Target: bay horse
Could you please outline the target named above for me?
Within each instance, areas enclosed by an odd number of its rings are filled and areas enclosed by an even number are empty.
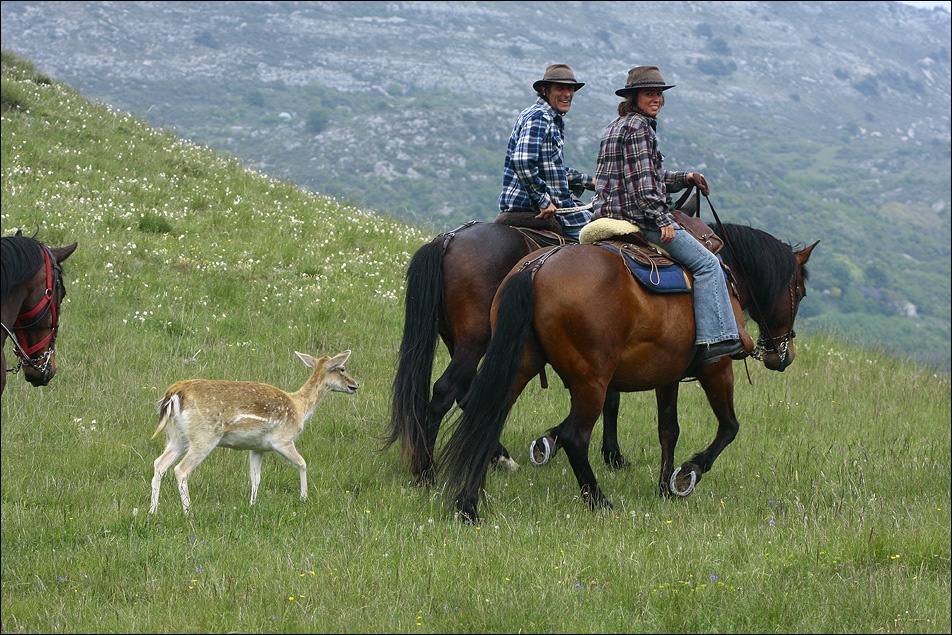
[[[498,287],[514,265],[540,247],[565,243],[566,239],[549,232],[543,233],[503,224],[471,221],[454,230],[440,234],[416,251],[410,262],[406,275],[405,320],[396,373],[393,381],[389,434],[382,449],[401,441],[403,459],[420,484],[430,485],[435,481],[434,450],[441,422],[451,408],[465,396],[491,338],[490,309]],[[619,395],[613,392],[605,400],[605,428],[602,451],[604,459],[611,467],[622,467],[629,464],[618,446],[616,429]],[[441,338],[452,359],[430,389],[437,343]],[[505,448],[498,443],[493,452],[492,462],[499,466],[511,460]]]
[[[661,462],[658,493],[664,497],[687,496],[740,429],[733,405],[733,368],[729,357],[705,366],[696,362],[691,294],[653,294],[636,282],[617,252],[595,244],[562,246],[533,254],[531,266],[514,266],[495,297],[491,311],[493,335],[453,434],[440,453],[441,477],[461,519],[478,523],[478,504],[492,448],[499,442],[509,411],[529,381],[549,363],[570,391],[571,410],[560,426],[561,440],[584,498],[593,509],[612,505],[600,489],[587,455],[592,430],[608,391],[656,391]],[[782,371],[794,361],[794,322],[800,301],[806,296],[807,263],[817,242],[799,252],[765,232],[750,227],[727,224],[714,229],[730,248],[721,255],[738,280],[740,303],[760,328],[758,356],[770,370]],[[716,436],[709,446],[675,469],[674,456],[679,433],[677,400],[680,381],[697,378],[719,423]]]
[[[65,247],[51,248],[33,238],[24,236],[19,229],[15,235],[0,237],[0,263],[2,267],[0,274],[0,301],[2,305],[0,351],[4,372],[0,378],[0,394],[5,390],[7,372],[17,372],[23,367],[24,378],[34,386],[46,386],[56,372],[55,345],[58,332],[61,304],[66,294],[61,265],[77,248],[78,242]],[[7,369],[4,347],[8,335],[11,339],[18,362],[15,368]]]

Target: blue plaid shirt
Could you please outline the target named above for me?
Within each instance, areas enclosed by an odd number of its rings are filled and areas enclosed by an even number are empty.
[[[586,183],[591,183],[592,178],[564,165],[562,156],[564,123],[562,115],[558,114],[544,99],[540,98],[520,114],[509,140],[503,175],[503,189],[498,201],[501,212],[518,211],[537,212],[553,203],[559,208],[576,207],[572,195],[581,196]],[[591,212],[584,211],[557,215],[562,225],[575,227],[585,225],[591,218]]]
[[[687,178],[688,172],[671,172],[663,168],[663,156],[658,150],[658,139],[655,129],[656,119],[640,113],[634,113],[615,119],[606,129],[602,138],[595,178],[596,195],[594,209],[594,218],[608,217],[627,220],[644,229],[657,230],[674,222],[668,207],[668,193],[681,190],[688,186]]]

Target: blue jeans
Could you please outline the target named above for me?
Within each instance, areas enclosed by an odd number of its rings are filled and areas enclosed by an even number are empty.
[[[677,228],[673,242],[662,244],[660,231],[643,230],[643,234],[648,241],[664,250],[693,273],[694,279],[693,302],[696,328],[695,343],[699,345],[710,345],[721,341],[739,339],[737,328],[724,276],[718,258],[682,228]]]
[[[560,222],[563,233],[568,236],[573,238],[577,241],[579,240],[580,232],[584,225],[571,225],[561,224],[561,220]]]

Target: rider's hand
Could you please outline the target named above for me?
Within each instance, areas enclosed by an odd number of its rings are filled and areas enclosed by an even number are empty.
[[[554,203],[550,202],[549,206],[545,208],[540,208],[540,213],[534,218],[541,219],[545,219],[553,217],[558,209]]]
[[[661,243],[668,243],[672,242],[675,236],[675,225],[671,224],[672,225],[667,225],[660,228],[661,234]]]
[[[701,173],[692,172],[688,174],[687,179],[688,183],[697,187],[703,196],[709,196],[710,190],[705,178]]]

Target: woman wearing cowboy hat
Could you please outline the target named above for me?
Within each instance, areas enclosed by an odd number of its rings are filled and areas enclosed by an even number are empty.
[[[593,189],[593,178],[564,165],[562,156],[564,123],[562,118],[570,109],[574,95],[584,84],[576,81],[571,68],[564,64],[552,64],[546,70],[544,76],[532,85],[538,96],[535,103],[521,113],[511,133],[504,166],[503,189],[498,201],[501,212],[532,212],[539,218],[552,218],[558,208],[576,207],[572,195],[580,196],[585,189]],[[583,210],[557,216],[565,234],[577,239],[580,230],[591,218],[591,211]]]
[[[704,175],[694,172],[674,172],[665,170],[662,164],[664,157],[658,150],[657,116],[664,103],[664,92],[674,86],[665,83],[657,66],[640,66],[630,69],[626,86],[615,93],[625,99],[618,107],[618,116],[606,129],[602,137],[595,178],[594,218],[607,217],[626,220],[638,226],[647,240],[659,246],[692,272],[694,279],[695,344],[699,347],[698,358],[703,364],[712,364],[725,355],[735,356],[745,353],[744,341],[751,341],[736,322],[718,259],[704,246],[676,223],[668,208],[668,194],[694,184],[706,196],[709,191]]]

